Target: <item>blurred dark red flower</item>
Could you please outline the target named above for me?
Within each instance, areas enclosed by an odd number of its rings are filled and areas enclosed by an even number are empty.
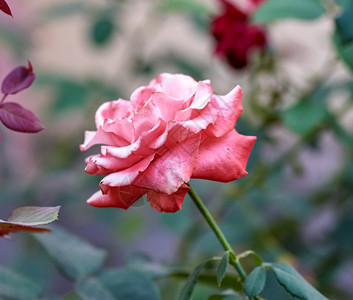
[[[212,20],[210,30],[216,41],[215,53],[219,56],[225,58],[232,67],[236,69],[241,69],[247,65],[250,57],[251,52],[255,49],[264,49],[267,43],[266,38],[266,33],[264,29],[261,25],[251,23],[250,16],[254,10],[263,0],[248,0],[247,6],[242,10],[228,0],[219,0],[223,7],[221,14],[215,16]]]
[[[12,14],[10,9],[8,5],[5,0],[0,0],[0,10],[9,15],[12,16]]]

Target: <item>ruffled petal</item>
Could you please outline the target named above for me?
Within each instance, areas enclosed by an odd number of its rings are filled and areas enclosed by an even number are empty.
[[[130,102],[122,99],[118,99],[118,100],[106,102],[100,106],[96,112],[95,117],[96,128],[98,128],[103,125],[105,119],[115,120],[117,119],[130,118],[133,112],[133,108]]]
[[[126,142],[125,144],[127,145],[133,142],[134,136],[134,127],[131,121],[127,119],[117,119],[115,120],[105,119],[103,123],[102,128],[105,132],[110,132],[114,134],[121,139],[125,140]]]
[[[190,131],[194,133],[197,133],[207,128],[210,124],[214,124],[216,121],[218,117],[218,112],[212,105],[208,105],[202,109],[191,109],[190,111],[191,115],[190,118],[185,121],[179,122],[180,126],[181,125]]]
[[[194,133],[198,133],[202,130],[207,128],[209,124],[214,123],[218,117],[218,113],[215,107],[211,103],[211,96],[213,92],[208,80],[198,82],[197,92],[196,90],[195,96],[191,98],[192,102],[188,107],[183,110],[181,110],[176,113],[175,120],[190,131]]]
[[[142,108],[148,101],[151,97],[152,93],[156,91],[156,89],[152,87],[147,86],[143,86],[138,88],[131,94],[130,99],[130,101],[132,105],[135,112],[136,112],[142,109]]]
[[[117,158],[112,156],[108,154],[109,155],[94,155],[89,157],[86,161],[87,165],[85,170],[87,174],[98,175],[108,175],[114,173],[123,169],[128,168],[134,165],[138,162],[142,160],[145,156],[139,155],[131,155],[126,158]]]
[[[110,174],[103,178],[100,183],[100,187],[104,194],[107,187],[111,187],[126,186],[131,184],[139,174],[145,170],[153,159],[155,154],[151,154],[153,155],[148,156],[132,166],[123,170],[113,173]]]
[[[210,102],[210,98],[213,92],[213,90],[210,84],[210,80],[199,81],[198,84],[197,89],[192,101],[191,106],[190,104],[189,108],[194,109],[202,109]]]
[[[215,123],[211,125],[207,128],[206,132],[212,136],[219,137],[224,135],[233,130],[237,120],[243,110],[242,104],[241,103],[242,91],[240,86],[237,86],[225,96],[218,96],[214,95],[212,98],[212,104],[218,112],[218,117]]]
[[[198,83],[191,77],[186,75],[180,74],[175,74],[163,73],[158,76],[155,80],[151,81],[150,86],[156,89],[156,90],[164,93],[170,97],[176,99],[182,99],[184,100],[190,98],[196,91]]]
[[[238,133],[234,130],[233,130],[226,135],[220,138],[207,137],[200,145],[198,159],[196,167],[192,175],[192,178],[196,178],[224,182],[232,181],[244,176],[247,175],[246,167],[249,155],[256,139],[254,136],[245,136]]]
[[[158,153],[160,157],[154,159],[147,169],[134,181],[134,185],[143,187],[160,192],[165,193],[169,195],[176,192],[182,185],[190,180],[190,177],[194,170],[197,160],[199,144],[200,144],[200,134],[191,136],[183,141],[175,140],[173,141],[174,146],[173,148],[162,147]],[[172,141],[169,141],[169,145],[171,145]]]
[[[163,120],[167,121],[174,120],[175,118],[176,112],[177,112],[183,109],[184,101],[184,99],[180,100],[174,99],[172,99],[167,95],[161,92],[157,92],[152,94],[151,98],[154,103],[158,108],[160,112],[160,114]]]
[[[150,99],[144,106],[143,108],[134,114],[133,121],[133,125],[135,129],[135,140],[141,136],[141,134],[154,128],[161,116],[159,109],[154,102]]]
[[[177,211],[182,209],[182,204],[187,193],[189,189],[189,187],[185,184],[183,184],[176,192],[170,195],[163,193],[157,192],[152,190],[148,191],[147,196],[147,198],[150,203],[152,208],[156,209],[158,212],[162,212],[173,213]]]
[[[87,174],[96,175],[107,175],[111,173],[111,170],[108,169],[101,166],[94,161],[94,158],[98,155],[93,155],[95,156],[91,156],[85,159],[86,165],[85,171]]]
[[[147,155],[151,154],[151,151],[154,151],[159,148],[166,142],[168,135],[168,131],[167,124],[164,120],[160,119],[159,119],[156,125],[151,129],[147,131],[142,133],[140,138],[141,142],[139,149],[135,152],[136,154]]]
[[[87,201],[87,203],[93,206],[98,207],[115,207],[120,208],[127,209],[147,192],[141,188],[132,186],[126,186],[122,187],[110,187],[104,195],[101,190],[92,195]]]
[[[121,147],[107,146],[103,146],[101,147],[101,151],[102,155],[110,155],[117,158],[125,158],[129,157],[132,153],[138,149],[139,149],[141,143],[141,139],[138,139],[137,141],[127,146]]]
[[[113,146],[122,146],[127,144],[126,141],[113,133],[104,131],[102,127],[99,127],[97,131],[87,131],[85,132],[84,143],[80,145],[80,151],[84,151],[88,149],[94,145],[101,144],[103,144]]]

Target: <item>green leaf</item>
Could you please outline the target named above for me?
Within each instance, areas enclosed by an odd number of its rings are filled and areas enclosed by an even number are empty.
[[[178,71],[183,73],[188,74],[194,78],[202,80],[201,79],[204,77],[205,67],[200,65],[196,65],[194,61],[190,61],[179,55],[172,53],[171,53],[166,60],[166,62],[171,63],[173,63],[178,69]]]
[[[333,36],[333,40],[336,47],[338,53],[343,60],[353,72],[353,25],[351,21],[353,17],[353,2],[344,9],[342,14],[336,20],[336,29]]]
[[[104,15],[95,20],[93,24],[91,29],[90,34],[91,39],[96,45],[101,46],[107,43],[112,37],[114,32],[115,26],[112,17],[108,16],[109,15]]]
[[[252,250],[247,250],[249,251],[246,251],[237,255],[237,259],[239,260],[245,258],[250,255],[253,257],[255,262],[257,266],[261,266],[264,261],[263,260],[256,252]]]
[[[208,26],[209,22],[209,17],[213,12],[211,7],[207,5],[202,1],[186,0],[169,0],[165,1],[162,1],[160,5],[156,8],[162,12],[181,12],[188,13],[191,17],[198,29],[204,32],[207,31]]]
[[[308,296],[305,286],[303,286],[302,282],[292,274],[282,270],[278,268],[273,268],[274,273],[277,280],[290,294],[300,299],[309,299]]]
[[[305,280],[293,267],[288,264],[284,263],[276,263],[271,265],[275,276],[277,281],[286,289],[288,293],[302,300],[329,300],[320,293]]]
[[[226,273],[227,269],[229,265],[229,251],[226,251],[221,260],[217,270],[217,277],[218,285],[221,286],[221,283]]]
[[[245,280],[244,285],[244,291],[246,295],[250,298],[254,297],[256,295],[260,294],[263,289],[265,285],[266,279],[266,269],[262,267],[256,267],[249,275]]]
[[[232,291],[227,290],[220,294],[211,295],[208,299],[209,300],[241,300],[243,299],[239,294]]]
[[[14,210],[10,215],[8,221],[0,220],[0,237],[7,237],[11,233],[22,231],[35,232],[49,232],[50,230],[46,228],[40,228],[36,226],[45,225],[54,221],[57,219],[60,206],[54,207],[39,207],[29,206],[27,207],[21,207]]]
[[[11,214],[8,220],[10,222],[19,224],[24,225],[38,226],[47,224],[57,220],[59,211],[61,206],[51,207],[37,207],[29,206],[27,207],[21,207],[14,210]]]
[[[49,21],[53,22],[54,21],[58,18],[62,18],[85,12],[84,7],[85,9],[84,3],[75,2],[73,3],[59,3],[52,5],[51,5],[47,8],[43,9],[39,15],[42,21],[48,22]]]
[[[57,227],[52,227],[53,231],[51,234],[38,236],[34,236],[42,245],[46,250],[54,262],[67,278],[77,280],[81,279],[98,270],[104,261],[106,255],[105,251],[97,248],[89,244],[85,241]]]
[[[353,26],[352,22],[353,16],[353,3],[352,3],[344,9],[342,14],[335,20],[338,33],[339,33],[342,43],[345,44],[351,42],[353,39]]]
[[[51,73],[44,74],[38,74],[36,78],[36,85],[48,87],[52,90],[53,95],[53,99],[51,102],[50,112],[55,115],[79,109],[81,110],[90,100],[95,101],[98,99],[115,99],[120,92],[119,91],[116,84],[114,86],[104,83],[100,80],[94,78],[94,74],[88,74],[88,80],[80,81],[73,78],[59,76]]]
[[[281,19],[289,18],[293,18],[306,20],[310,20],[315,19],[319,17],[326,11],[320,0],[269,0],[264,2],[264,4],[259,7],[254,16],[254,21],[265,23]]]
[[[77,283],[76,282],[75,288],[76,292],[85,300],[92,299],[92,300],[97,299],[101,299],[112,300],[116,299],[106,287],[95,277],[91,277],[86,279],[85,279]]]
[[[330,126],[332,130],[336,135],[342,142],[344,144],[349,148],[353,148],[353,138],[349,132],[348,132],[341,126],[336,118],[331,118],[330,121]]]
[[[166,0],[168,1],[163,1],[159,6],[158,8],[162,11],[169,12],[174,12],[178,11],[187,12],[194,14],[198,14],[202,13],[207,14],[211,12],[211,8],[205,5],[206,4],[201,1],[185,0]]]
[[[211,258],[201,263],[192,271],[187,280],[178,298],[178,300],[189,300],[191,297],[193,291],[197,282],[197,281],[202,269],[209,263],[220,260],[220,258],[216,257],[218,258]]]
[[[352,0],[335,0],[336,4],[342,7],[343,8],[345,8],[352,4]]]
[[[222,287],[224,288],[231,289],[237,291],[241,291],[242,289],[242,284],[241,279],[240,277],[230,273],[227,273],[223,279],[222,282]],[[197,282],[200,284],[209,286],[218,287],[217,275],[209,272],[205,273],[201,272],[199,275]],[[180,279],[184,281],[188,279],[190,275],[190,273],[185,271],[179,270],[181,271],[170,272],[168,277],[172,277],[176,279]]]
[[[153,261],[149,258],[142,254],[138,254],[130,257],[129,260],[129,269],[136,270],[144,274],[149,278],[155,280],[169,277],[177,280],[181,280],[185,282],[189,278],[191,271],[187,268],[173,267],[158,263]],[[229,290],[240,291],[242,290],[242,283],[240,277],[235,275],[234,273],[226,273],[222,281],[222,287]],[[213,270],[209,271],[200,273],[197,282],[203,285],[211,286],[217,288],[218,284],[217,276]]]
[[[52,89],[53,95],[53,99],[51,102],[51,112],[56,114],[73,110],[74,109],[82,109],[85,103],[88,98],[90,90],[88,84],[85,82],[78,81],[70,78],[54,75],[50,74],[39,74],[36,78],[36,85],[43,85],[48,86]]]
[[[42,291],[41,287],[35,283],[28,279],[12,271],[12,270],[2,266],[0,266],[0,296],[7,297],[14,299],[38,299]]]
[[[292,106],[283,111],[282,115],[285,126],[296,133],[302,136],[307,134],[323,122],[329,115],[326,106],[324,102],[312,101],[308,99],[303,99],[296,103]]]
[[[121,270],[110,270],[101,272],[94,277],[87,278],[77,283],[75,287],[76,292],[85,300],[107,299],[108,300],[118,300],[122,299],[127,300],[158,300],[160,297],[158,290],[154,283],[142,273],[137,271],[120,269]]]
[[[343,44],[339,35],[340,35],[336,30],[334,33],[333,37],[333,41],[336,47],[336,49],[338,53],[341,58],[346,64],[350,69],[352,73],[353,71],[353,42]]]

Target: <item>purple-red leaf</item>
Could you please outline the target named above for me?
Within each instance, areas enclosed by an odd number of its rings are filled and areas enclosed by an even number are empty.
[[[11,11],[9,7],[5,1],[6,0],[0,0],[0,10],[9,15],[12,16],[12,15]]]
[[[35,75],[33,71],[32,65],[29,60],[28,63],[28,67],[21,66],[17,67],[8,74],[3,81],[1,89],[3,94],[15,94],[29,87],[33,82],[35,78]]]
[[[37,117],[30,111],[24,108],[20,105],[16,103],[10,102],[6,102],[0,105],[0,120],[6,127],[15,131],[23,132],[28,133],[35,133],[40,131],[44,128]]]

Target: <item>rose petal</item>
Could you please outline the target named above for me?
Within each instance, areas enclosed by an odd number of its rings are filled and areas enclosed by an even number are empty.
[[[84,143],[80,145],[80,151],[84,151],[95,145],[103,144],[113,146],[121,146],[126,147],[124,146],[128,143],[126,141],[113,133],[104,131],[102,127],[99,127],[97,131],[85,131]]]
[[[106,102],[101,105],[96,112],[95,118],[96,126],[97,129],[104,124],[104,120],[108,119],[109,120],[117,120],[125,118],[129,119],[128,118],[132,115],[133,111],[133,108],[130,102],[122,99],[118,99],[118,100]]]
[[[168,135],[167,124],[164,120],[160,119],[159,119],[157,125],[156,123],[155,127],[148,131],[144,133],[142,133],[141,138],[141,142],[142,148],[149,147],[147,148],[153,149],[157,149],[162,146],[165,142],[167,138]]]
[[[92,195],[87,201],[87,203],[93,206],[98,207],[116,207],[120,208],[127,209],[147,192],[141,188],[132,186],[126,186],[122,187],[109,187],[104,195],[101,190]]]
[[[219,112],[211,105],[207,105],[206,107],[200,110],[198,109],[192,109],[192,113],[189,119],[185,121],[178,123],[190,131],[194,133],[197,133],[207,128],[210,124],[214,124],[216,121],[218,117]]]
[[[156,125],[151,129],[145,132],[142,132],[140,137],[141,143],[139,147],[134,153],[141,155],[149,155],[164,144],[167,139],[168,135],[168,131],[167,124],[164,120],[160,119],[159,119]]]
[[[107,146],[103,146],[101,147],[101,151],[102,155],[110,155],[117,158],[126,158],[130,156],[133,152],[139,149],[141,143],[141,139],[139,138],[137,141],[129,145],[121,147]]]
[[[199,109],[203,109],[210,101],[210,98],[213,92],[213,90],[210,84],[210,80],[199,81],[198,84],[197,89],[195,95],[189,108]]]
[[[113,173],[110,174],[103,178],[100,184],[100,187],[104,194],[107,186],[111,187],[124,186],[130,185],[139,174],[145,170],[153,159],[155,154],[151,154],[153,155],[148,156],[132,166],[123,170]]]
[[[240,134],[233,130],[226,135],[220,138],[209,137],[201,143],[196,167],[192,175],[192,178],[206,179],[223,182],[227,182],[235,180],[246,175],[247,175],[246,168],[249,155],[256,139],[254,136],[245,136]]]
[[[127,145],[133,142],[134,136],[134,127],[132,123],[132,122],[127,119],[117,119],[115,120],[105,119],[102,126],[103,130],[107,132],[112,132],[116,136],[125,140]]]
[[[177,111],[175,119],[179,123],[190,131],[196,133],[200,132],[202,130],[207,128],[209,124],[214,123],[218,116],[218,112],[211,103],[211,96],[213,92],[208,80],[204,80],[206,81],[199,82],[195,95],[191,98],[192,102],[191,102],[190,106],[183,110]]]
[[[182,209],[182,204],[187,193],[189,189],[189,187],[185,184],[183,184],[176,192],[170,195],[163,193],[157,192],[152,190],[148,191],[147,196],[147,198],[150,203],[152,208],[156,209],[158,212],[162,212],[173,213],[181,209]]]
[[[183,108],[184,103],[184,99],[180,100],[172,99],[167,95],[163,93],[159,92],[157,92],[152,94],[151,99],[155,104],[158,108],[161,116],[163,120],[167,121],[174,120],[176,112],[182,110]]]
[[[146,86],[142,86],[134,91],[131,95],[130,97],[130,101],[133,107],[135,112],[139,111],[148,101],[151,97],[152,93],[156,91],[156,89],[152,87]]]
[[[142,133],[150,130],[154,128],[158,121],[161,117],[161,114],[156,104],[150,99],[144,106],[142,109],[135,113],[134,117],[133,118],[133,125],[135,129],[135,139],[139,138]]]
[[[190,98],[196,91],[198,83],[191,77],[181,74],[175,74],[163,73],[150,83],[150,86],[172,98],[178,99],[182,99],[184,100]]]
[[[237,120],[242,112],[243,108],[241,103],[242,91],[240,86],[237,86],[225,96],[218,96],[214,95],[212,98],[212,105],[215,107],[219,114],[217,119],[215,123],[211,125],[207,128],[207,133],[211,135],[216,137],[220,137],[224,135],[233,130]]]
[[[94,155],[89,157],[86,161],[87,165],[85,170],[87,174],[100,175],[108,175],[114,173],[123,169],[128,168],[134,165],[138,162],[142,160],[145,156],[139,155],[132,155],[127,158],[122,159],[114,157],[110,155]]]
[[[86,165],[85,171],[87,174],[98,175],[108,175],[112,172],[110,171],[112,170],[105,168],[94,161],[94,157],[96,157],[96,154],[95,156],[91,156],[85,159]]]
[[[200,144],[200,134],[193,135],[181,142],[177,139],[173,141],[174,147],[172,148],[166,148],[159,149],[159,153],[160,157],[154,159],[147,169],[134,181],[134,185],[143,187],[160,192],[170,194],[175,193],[182,185],[190,180],[190,177],[193,172],[197,160],[199,144]],[[172,145],[172,141],[169,141],[169,145]]]

